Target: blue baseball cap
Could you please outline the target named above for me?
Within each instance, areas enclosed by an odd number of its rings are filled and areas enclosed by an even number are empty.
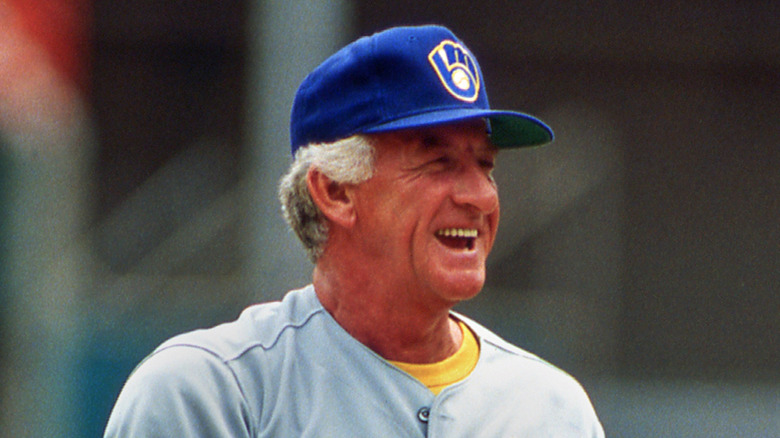
[[[520,112],[490,109],[483,79],[477,60],[464,44],[448,28],[430,25],[415,27],[397,27],[359,39],[343,48],[327,59],[306,77],[296,93],[291,114],[291,143],[293,156],[300,147],[313,143],[331,142],[360,133],[376,133],[441,124],[476,118],[485,118],[488,122],[491,142],[499,148],[507,148],[543,145],[552,141],[554,133],[545,123],[534,117]]]

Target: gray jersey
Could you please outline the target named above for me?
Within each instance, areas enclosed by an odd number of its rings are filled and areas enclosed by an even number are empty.
[[[283,301],[248,307],[236,321],[205,330],[190,332],[167,341],[137,367],[121,392],[106,429],[106,437],[456,437],[604,437],[603,430],[583,389],[573,378],[539,358],[507,343],[477,323],[461,317],[478,337],[481,357],[468,378],[445,389],[437,397],[417,380],[386,361],[345,332],[319,302],[312,287],[290,292]]]

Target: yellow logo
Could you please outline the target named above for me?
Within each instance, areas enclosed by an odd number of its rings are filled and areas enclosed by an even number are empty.
[[[473,102],[478,98],[480,86],[480,78],[476,63],[466,48],[460,44],[450,40],[444,40],[429,53],[428,58],[443,85],[452,96],[462,101]]]

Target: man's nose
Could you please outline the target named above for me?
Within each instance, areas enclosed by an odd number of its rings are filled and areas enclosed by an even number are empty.
[[[491,213],[498,208],[499,199],[496,185],[491,175],[479,165],[463,166],[455,184],[453,199],[458,205],[467,205],[477,210],[481,213],[486,214]]]

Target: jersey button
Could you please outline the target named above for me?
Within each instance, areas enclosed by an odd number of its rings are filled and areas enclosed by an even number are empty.
[[[422,408],[417,411],[417,416],[419,420],[420,421],[426,423],[429,421],[430,412],[429,408],[425,407]]]

